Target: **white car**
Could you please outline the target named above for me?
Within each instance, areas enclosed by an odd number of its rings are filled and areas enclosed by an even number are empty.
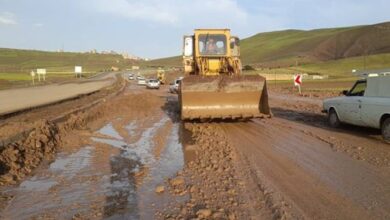
[[[142,79],[144,79],[144,77],[140,75],[137,75],[136,78],[137,80]]]
[[[160,85],[160,81],[156,79],[149,79],[146,86],[147,86],[148,89],[159,89]]]
[[[137,84],[140,85],[146,85],[146,79],[142,77],[138,77],[140,78],[136,77],[138,78]]]
[[[177,78],[174,82],[170,84],[169,91],[171,93],[177,93],[179,92],[179,88],[180,82],[183,78],[184,77],[181,77]]]
[[[128,73],[128,79],[130,80],[134,80],[135,78],[134,79],[134,74],[130,73],[129,75]]]
[[[369,77],[366,79],[358,80],[350,91],[342,91],[345,96],[327,99],[323,101],[323,112],[327,112],[329,125],[336,128],[342,123],[352,124],[354,125],[374,128],[381,129],[384,140],[390,143],[390,76],[379,76],[375,77]]]

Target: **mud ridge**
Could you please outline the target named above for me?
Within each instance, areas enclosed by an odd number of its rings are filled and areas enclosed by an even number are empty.
[[[93,121],[100,117],[108,111],[104,111],[107,107],[96,105],[105,100],[104,98],[95,103],[87,104],[83,107],[61,115],[53,120],[42,120],[36,121],[34,127],[13,137],[1,148],[0,155],[0,186],[16,184],[40,165],[42,161],[50,161],[54,159],[57,151],[62,145],[61,137],[74,130],[85,129],[88,122]],[[111,88],[112,90],[110,97],[116,96],[122,92],[126,84],[124,81],[119,79]]]
[[[245,182],[236,175],[242,170],[236,170],[235,163],[237,156],[233,149],[229,144],[222,129],[215,123],[204,123],[200,124],[192,123],[187,123],[183,126],[192,133],[192,141],[191,145],[184,146],[185,151],[195,151],[196,157],[191,161],[187,161],[186,167],[174,178],[169,180],[167,184],[169,193],[176,196],[189,195],[189,200],[184,203],[175,205],[168,210],[180,210],[174,211],[161,212],[155,213],[157,217],[163,219],[190,219],[194,218],[201,219],[249,219],[254,216],[252,214],[256,212],[246,198]]]

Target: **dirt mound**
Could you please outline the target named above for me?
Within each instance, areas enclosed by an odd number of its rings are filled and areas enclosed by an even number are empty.
[[[170,210],[180,210],[178,211],[169,211],[165,213],[156,213],[160,218],[185,219],[190,219],[194,218],[203,219],[248,219],[253,216],[254,210],[251,203],[249,205],[247,198],[248,194],[245,190],[245,183],[239,179],[237,173],[242,172],[236,169],[235,162],[237,155],[228,142],[221,128],[216,124],[203,123],[205,124],[187,123],[184,127],[192,133],[193,143],[184,147],[185,151],[190,149],[195,152],[196,158],[187,163],[187,167],[174,178],[168,181],[169,191],[172,195],[181,196],[185,194],[189,194],[190,199],[183,204],[179,204],[175,207],[171,207]],[[272,214],[267,210],[256,211],[270,218]],[[262,209],[261,206],[256,208]],[[264,198],[257,198],[261,200]]]
[[[60,138],[58,134],[58,128],[55,124],[45,121],[38,124],[34,130],[29,135],[27,139],[11,144],[10,144],[3,149],[0,154],[0,185],[3,185],[7,183],[15,183],[21,179],[39,165],[43,159],[53,159],[57,149],[56,147],[60,141]]]

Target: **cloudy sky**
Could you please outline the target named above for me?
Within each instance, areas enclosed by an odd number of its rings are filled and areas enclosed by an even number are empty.
[[[370,24],[390,21],[389,0],[251,0],[86,0],[0,0],[0,47],[48,50],[57,50],[63,47],[67,51],[86,51],[91,49],[104,50],[115,50],[119,52],[128,52],[142,57],[155,58],[180,54],[183,34],[191,34],[194,28],[231,28],[234,34],[244,38],[260,32],[288,29],[311,29],[329,27],[338,27],[365,24]]]

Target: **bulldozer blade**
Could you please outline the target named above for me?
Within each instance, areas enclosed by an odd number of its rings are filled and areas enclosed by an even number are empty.
[[[181,82],[179,97],[181,108],[181,116],[182,120],[206,119],[239,119],[243,118],[247,119],[251,118],[268,116],[272,115],[268,103],[268,95],[265,77],[257,76],[229,76],[225,75],[215,76],[198,76],[194,75],[185,77]]]

